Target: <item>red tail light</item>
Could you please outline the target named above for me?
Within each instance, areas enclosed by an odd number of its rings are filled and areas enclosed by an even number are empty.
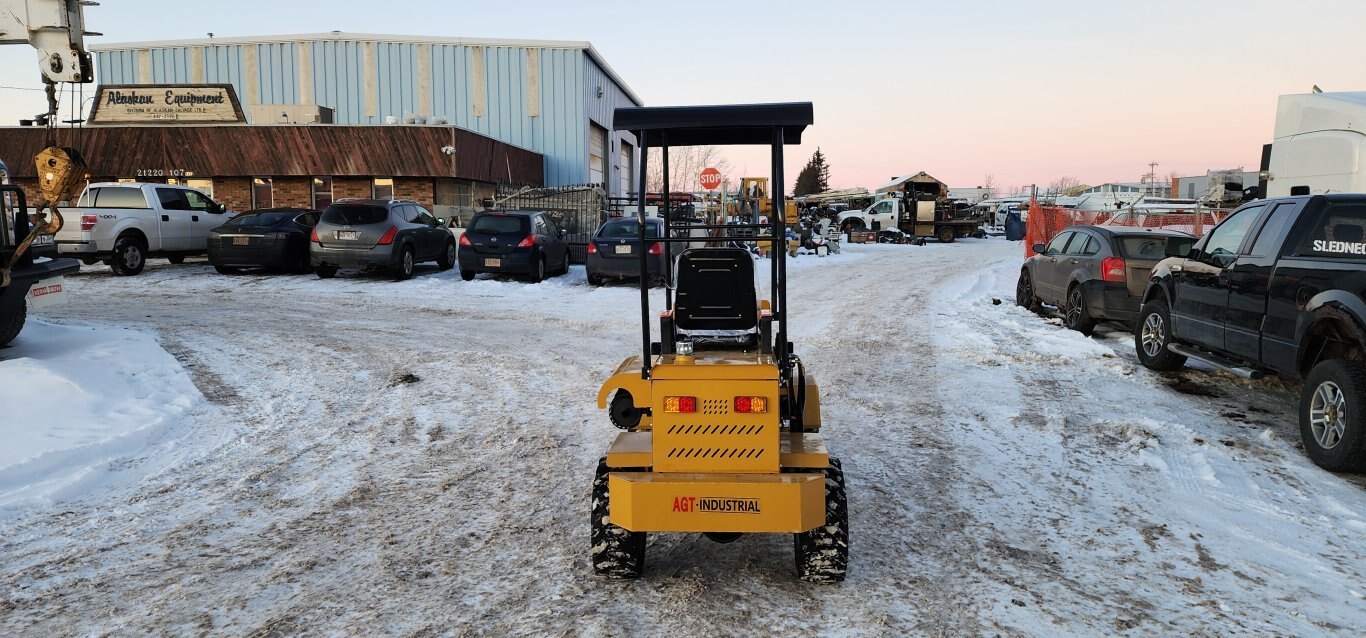
[[[82,215],[80,219],[81,229],[83,231],[91,231],[95,226],[98,219],[96,215]]]
[[[467,235],[462,233],[459,239],[459,244],[462,246],[472,246],[471,242],[468,238]]]
[[[588,254],[596,254],[598,251],[595,243],[591,242],[588,244],[587,251]]]
[[[380,239],[378,243],[380,245],[391,245],[393,242],[397,232],[397,227],[391,227]]]
[[[537,245],[537,240],[535,235],[529,235],[516,245],[517,248],[523,248],[532,247]]]
[[[652,255],[662,255],[662,242],[657,242],[652,244],[648,251]]]
[[[1102,260],[1101,267],[1103,280],[1109,282],[1126,282],[1126,263],[1124,259],[1117,257],[1108,257]]]
[[[310,241],[314,243],[320,243],[319,236],[315,226],[311,233]]]

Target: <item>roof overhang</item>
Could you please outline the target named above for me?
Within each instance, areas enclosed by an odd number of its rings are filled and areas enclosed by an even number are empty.
[[[645,107],[625,107],[616,109],[614,117],[614,130],[646,134],[650,146],[666,144],[672,146],[771,144],[774,128],[782,129],[784,144],[800,144],[802,131],[814,121],[812,102],[767,104]]]

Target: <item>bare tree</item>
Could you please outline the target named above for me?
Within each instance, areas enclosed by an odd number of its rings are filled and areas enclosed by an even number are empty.
[[[985,189],[985,198],[990,198],[995,197],[996,191],[996,185],[995,178],[993,173],[988,173],[983,178],[981,188]]]
[[[1080,179],[1069,176],[1063,176],[1051,182],[1048,187],[1048,193],[1055,195],[1064,195],[1081,185]]]
[[[715,168],[725,177],[731,170],[731,165],[716,146],[688,146],[669,149],[670,189],[674,191],[700,191],[699,179],[704,168]],[[647,189],[651,191],[663,191],[663,169],[661,149],[650,148],[648,162]]]

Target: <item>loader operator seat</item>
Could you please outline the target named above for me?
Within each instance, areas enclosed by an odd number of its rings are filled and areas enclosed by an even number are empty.
[[[708,330],[751,331],[757,327],[757,300],[752,256],[743,248],[691,248],[680,254],[676,284],[675,326],[683,330]]]

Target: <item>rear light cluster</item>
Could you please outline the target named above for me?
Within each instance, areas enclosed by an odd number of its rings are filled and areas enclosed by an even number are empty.
[[[657,242],[652,244],[648,251],[652,255],[661,255],[663,251],[662,250],[662,242]]]
[[[664,400],[664,411],[667,413],[695,413],[697,410],[697,402],[696,397],[688,396],[666,396]]]
[[[93,229],[97,223],[98,219],[96,215],[82,215],[80,219],[80,227],[82,231],[89,231]]]
[[[596,254],[598,251],[596,244],[590,241],[587,248],[587,254]]]
[[[522,241],[517,244],[516,248],[524,248],[533,247],[537,245],[537,240],[535,235],[527,235]]]
[[[390,228],[380,239],[378,243],[380,245],[391,245],[395,238],[397,231],[396,226]]]
[[[1102,276],[1102,280],[1108,282],[1126,282],[1126,263],[1124,259],[1117,257],[1107,257],[1102,260],[1101,266]]]
[[[310,241],[313,243],[320,243],[320,239],[315,226],[311,231]]]
[[[471,242],[466,234],[461,233],[459,240],[459,244],[462,246],[471,246]]]
[[[762,396],[738,396],[734,398],[734,411],[738,413],[766,413],[767,409],[767,398]]]

